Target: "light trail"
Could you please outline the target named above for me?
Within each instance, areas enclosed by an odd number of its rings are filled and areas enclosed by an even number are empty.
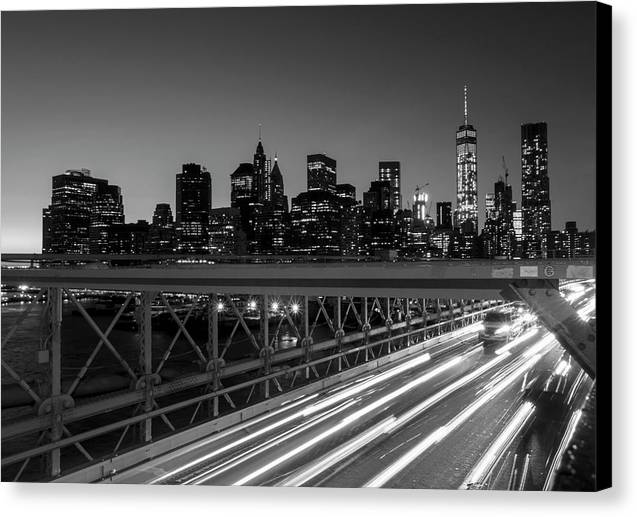
[[[261,444],[257,445],[238,455],[197,475],[193,478],[191,478],[182,484],[202,484],[255,457],[274,447],[282,444],[297,435],[310,429],[346,410],[359,401],[357,400],[350,400],[335,408],[330,409],[306,422],[304,422],[279,436],[274,437]]]
[[[322,441],[343,430],[350,425],[369,415],[369,414],[427,381],[462,362],[465,358],[477,352],[476,349],[467,353],[449,360],[441,365],[423,374],[417,378],[342,419],[340,422],[329,429],[291,450],[285,453],[268,463],[233,483],[234,486],[239,486],[247,484],[271,470],[316,445]]]
[[[505,345],[495,350],[495,354],[499,355],[510,350],[515,347],[533,337],[533,336],[540,330],[536,327],[527,332],[521,336],[511,341]]]
[[[582,410],[577,410],[572,415],[567,426],[567,428],[554,457],[549,470],[549,474],[545,481],[543,488],[543,491],[551,490],[555,481],[557,470],[561,464],[565,452],[574,434],[582,414]]]
[[[322,401],[292,414],[261,429],[247,435],[166,473],[159,477],[152,480],[150,484],[160,483],[184,471],[192,468],[199,464],[210,460],[250,441],[292,422],[297,419],[310,416],[328,407],[350,398],[369,388],[430,360],[429,354],[422,354],[414,358],[352,387],[334,394]],[[218,435],[202,444],[198,444],[190,450],[208,445],[241,429],[252,427],[258,423],[290,409],[291,407],[301,405],[317,397],[319,394],[313,394],[264,416],[247,422],[232,429],[223,436]]]
[[[504,361],[511,354],[507,352],[501,354],[485,364],[439,391],[397,418],[392,418],[388,421],[384,421],[359,437],[351,440],[331,453],[324,456],[309,466],[298,471],[281,482],[278,486],[300,486],[307,482],[357,450],[384,434],[393,432],[402,427],[422,413],[445,398]],[[535,334],[535,328],[519,338],[521,342]],[[449,361],[453,363],[458,362],[460,357]]]
[[[364,485],[366,487],[382,487],[393,478],[407,467],[427,450],[444,439],[482,407],[514,382],[539,361],[546,351],[542,353],[538,353],[528,358],[523,355],[518,361],[519,366],[492,388],[489,392],[485,393],[452,419],[449,423],[439,428],[433,432],[393,463]],[[498,358],[506,356],[502,353]]]
[[[221,432],[212,437],[185,449],[182,449],[171,454],[160,457],[161,461],[165,461],[189,453],[235,434],[240,431],[277,416],[282,413],[286,412],[295,407],[307,403],[308,401],[318,397],[318,393],[309,396],[300,398],[284,405],[282,407],[267,414],[246,422],[234,426],[226,431]],[[166,479],[175,475],[187,469],[194,467],[197,463],[205,461],[209,458],[207,454],[206,456],[199,458],[150,481],[150,484],[160,483]],[[222,447],[221,452],[226,452],[230,448]]]
[[[582,319],[587,320],[589,319],[589,314],[595,310],[596,306],[595,300],[594,298],[588,302],[583,308],[577,311],[578,314]]]
[[[308,416],[329,406],[358,394],[362,391],[381,383],[406,371],[422,364],[430,360],[432,358],[427,352],[403,364],[397,366],[388,371],[373,377],[364,382],[355,385],[348,389],[337,392],[324,401],[316,403],[305,410],[302,416]]]
[[[297,487],[303,485],[337,463],[345,459],[358,450],[372,442],[379,437],[391,430],[396,419],[392,416],[380,422],[364,433],[350,440],[332,452],[320,458],[301,470],[279,482],[276,486]]]
[[[586,376],[586,374],[581,368],[574,382],[569,391],[566,403],[569,405],[573,399],[576,392]]]
[[[536,408],[531,402],[525,402],[516,412],[509,422],[473,468],[458,489],[467,489],[476,484],[482,484],[486,477],[513,441],[520,431],[524,428]]]
[[[330,406],[335,405],[344,400],[351,398],[368,389],[429,361],[431,357],[429,353],[423,353],[380,374],[368,376],[364,380],[358,379],[352,382],[353,386],[336,391],[326,399],[293,414],[266,427],[200,457],[166,473],[150,482],[152,484],[160,483],[185,471],[194,467],[199,464],[210,460],[265,434],[290,423],[296,419],[310,416]],[[180,451],[176,456],[191,452],[235,433],[239,430],[251,427],[263,421],[317,397],[319,393],[303,398],[273,412],[242,424],[201,443],[196,444],[185,451]],[[449,342],[460,336],[477,331],[478,322],[453,332],[443,343]]]

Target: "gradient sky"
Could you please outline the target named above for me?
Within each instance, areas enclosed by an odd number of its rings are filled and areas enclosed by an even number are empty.
[[[469,119],[478,131],[479,220],[484,223],[484,197],[502,172],[501,155],[506,157],[515,199],[520,200],[520,123],[540,121],[548,122],[550,186],[554,229],[562,228],[567,220],[576,220],[580,229],[595,228],[595,9],[593,3],[540,4],[456,5],[27,12],[2,12],[2,102],[1,247],[3,252],[39,252],[41,248],[41,209],[50,203],[51,177],[70,168],[91,168],[93,175],[122,186],[127,223],[151,218],[156,202],[175,202],[175,175],[185,161],[203,163],[213,174],[213,207],[229,206],[230,176],[240,162],[252,160],[261,123],[266,154],[278,154],[287,194],[291,197],[306,189],[306,154],[325,153],[337,160],[338,181],[355,184],[359,200],[377,174],[379,160],[401,160],[403,201],[410,200],[415,186],[427,183],[433,201],[455,200],[455,130],[462,121],[464,83],[469,85]]]

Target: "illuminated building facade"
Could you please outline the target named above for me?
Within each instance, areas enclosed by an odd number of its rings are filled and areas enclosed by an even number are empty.
[[[420,188],[421,187],[416,187],[413,197],[413,204],[412,208],[413,216],[414,221],[418,221],[423,222],[429,217],[429,194]]]
[[[288,200],[284,193],[283,177],[278,164],[278,160],[275,156],[275,163],[268,175],[269,179],[267,183],[268,192],[255,217],[255,242],[253,248],[254,252],[261,254],[280,254],[285,252],[287,247],[289,234],[289,223]]]
[[[237,169],[230,175],[231,185],[231,207],[239,209],[240,215],[240,226],[248,243],[255,243],[255,233],[256,219],[261,205],[257,201],[254,167],[253,163],[241,163]]]
[[[326,190],[316,189],[300,194],[292,199],[292,205],[290,213],[291,219],[291,240],[290,251],[296,254],[319,255],[340,255],[341,241],[339,233],[341,229],[340,210],[339,198],[334,194]]]
[[[565,223],[564,229],[560,231],[551,231],[548,237],[548,254],[549,258],[562,258],[567,259],[589,257],[595,256],[595,231],[590,231],[580,232],[575,221],[570,221]]]
[[[401,181],[400,162],[398,161],[379,161],[379,172],[378,177],[379,181],[389,182],[390,186],[390,208],[395,211],[402,209]]]
[[[108,231],[109,239],[109,253],[114,254],[143,254],[148,252],[149,244],[150,224],[144,220],[139,220],[135,223],[121,224],[111,225]]]
[[[547,257],[548,241],[548,236],[551,231],[551,205],[549,191],[548,160],[547,124],[543,122],[523,124],[521,128],[522,205],[523,227],[523,246],[525,257],[533,259]]]
[[[253,187],[255,200],[262,203],[270,200],[272,188],[271,187],[271,177],[270,175],[271,161],[266,157],[261,139],[260,137],[253,157],[254,179]]]
[[[168,203],[158,203],[154,211],[151,224],[149,231],[148,250],[151,253],[170,253],[175,251],[177,245],[175,227],[172,210]]]
[[[457,198],[455,227],[463,234],[477,235],[478,229],[478,194],[477,171],[477,133],[474,127],[468,123],[467,98],[467,89],[465,85],[464,94],[464,123],[458,129],[456,133],[456,164]]]
[[[178,251],[184,253],[207,253],[209,246],[209,221],[211,205],[211,177],[209,172],[199,164],[191,163],[182,165],[182,172],[176,175],[176,222],[178,241]]]
[[[356,200],[356,190],[354,186],[350,184],[337,184],[336,189],[340,210],[341,225],[340,238],[340,255],[353,256],[358,255],[360,251],[360,232],[359,234],[361,209]]]
[[[523,219],[522,210],[514,207],[513,212],[513,224],[514,242],[515,242],[513,254],[513,258],[522,258],[524,254],[523,224]]]
[[[508,174],[506,181],[501,178],[494,184],[494,193],[488,193],[485,197],[485,222],[482,234],[482,253],[485,258],[513,258],[513,254],[515,243],[515,236],[513,224],[513,215],[514,209],[512,197],[512,187],[508,183]]]
[[[109,185],[107,180],[92,177],[89,169],[69,170],[52,178],[52,186],[51,205],[43,210],[43,253],[107,253],[109,248],[108,237],[108,230],[111,225],[124,223],[124,215],[121,191],[117,185]]]
[[[213,208],[210,213],[210,250],[211,254],[220,255],[245,255],[247,252],[247,244],[245,234],[241,228],[241,213],[239,208],[233,207]]]
[[[452,202],[436,202],[436,228],[440,230],[451,230],[453,226]]]
[[[317,190],[321,190],[335,193],[336,187],[336,160],[322,154],[307,155],[307,191]]]

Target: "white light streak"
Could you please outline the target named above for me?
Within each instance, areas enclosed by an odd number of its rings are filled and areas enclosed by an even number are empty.
[[[539,361],[543,354],[537,354],[529,358],[523,356],[516,362],[520,365],[490,390],[485,393],[452,419],[449,423],[433,432],[393,463],[364,485],[366,487],[382,487],[394,477],[407,467],[427,450],[445,438],[473,415],[478,410],[515,381],[519,377]],[[493,361],[501,360],[505,354],[496,357]],[[396,420],[400,422],[402,417]]]
[[[533,328],[517,338],[511,341],[505,345],[495,350],[495,354],[499,355],[505,352],[507,352],[511,349],[527,340],[537,334],[538,330],[537,328]]]
[[[508,448],[515,437],[524,427],[535,409],[535,406],[530,402],[525,402],[516,412],[509,422],[466,477],[459,489],[467,489],[468,487],[477,483],[482,483],[486,476],[499,459],[504,451]]]

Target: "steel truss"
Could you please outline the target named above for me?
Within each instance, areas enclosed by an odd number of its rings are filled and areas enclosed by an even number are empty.
[[[38,387],[3,359],[2,367],[32,401],[33,413],[17,418],[2,418],[2,438],[5,452],[10,451],[2,460],[3,478],[18,480],[24,476],[33,458],[46,458],[45,478],[54,478],[69,470],[161,437],[311,382],[356,366],[479,320],[493,306],[503,302],[491,301],[397,298],[217,293],[199,294],[180,316],[164,291],[128,292],[104,331],[78,298],[78,291],[57,287],[47,287],[40,291],[38,301],[45,300],[45,305],[30,303],[2,340],[3,349],[34,307],[41,307],[42,334],[37,360],[45,367],[46,388]],[[72,376],[63,379],[62,331],[64,299],[80,314],[98,339],[81,367],[75,369]],[[97,396],[78,396],[79,389],[89,380],[99,352],[106,350],[129,380],[128,388]],[[111,338],[112,331],[133,306],[135,315],[138,353],[137,364],[125,356]],[[175,330],[169,345],[159,354],[153,352],[153,309],[158,307],[169,316]],[[191,371],[174,378],[162,377],[180,345],[186,348],[193,359]],[[248,357],[233,360],[228,356],[241,340],[248,343],[251,351]],[[190,325],[196,314],[205,319],[204,338],[193,333]],[[33,445],[16,452],[10,442],[31,437]],[[281,339],[283,327],[296,342],[294,346],[283,347]],[[220,331],[221,319],[233,322],[227,336]],[[101,422],[106,414],[112,420],[107,423]]]

